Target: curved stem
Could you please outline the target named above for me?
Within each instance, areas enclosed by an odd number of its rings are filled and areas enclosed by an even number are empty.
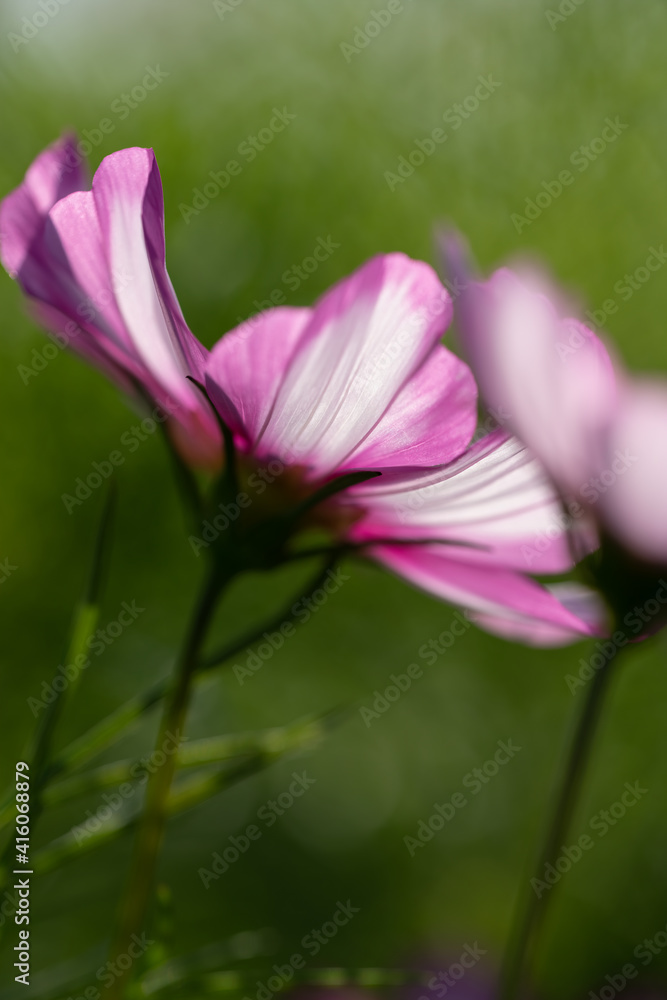
[[[218,970],[197,969],[198,965],[209,964],[212,949],[208,947],[204,955],[175,959],[149,972],[142,978],[141,985],[145,995],[163,996],[176,985],[187,992],[187,996],[209,996],[251,993],[253,984],[266,975],[266,969],[260,965],[238,969],[222,968]],[[295,972],[291,983],[304,989],[369,990],[417,985],[425,987],[432,974],[410,969],[374,967],[326,967],[306,968]],[[222,960],[228,965],[231,956],[218,944]]]
[[[261,626],[261,632],[256,626],[231,642],[202,658],[199,668],[198,674],[209,671],[247,649],[263,637],[264,633],[279,629],[281,625],[296,619],[296,609],[299,603],[309,598],[322,586],[340,558],[340,553],[336,550],[327,550],[323,553],[329,557],[310,579],[306,586],[300,593],[298,598],[292,600],[275,615]]]
[[[183,763],[183,755],[193,755],[184,762],[186,767],[220,761],[223,765],[214,770],[206,769],[204,774],[197,772],[192,779],[183,781],[172,787],[167,801],[166,810],[169,817],[194,807],[286,756],[313,749],[333,727],[343,721],[350,710],[345,707],[277,729],[268,730],[258,742],[247,742],[247,737],[239,735],[238,750],[245,746],[246,752],[232,760],[221,758],[216,754],[217,738],[207,739],[186,744],[179,753],[177,762],[180,767]],[[140,812],[119,811],[116,815],[103,822],[100,829],[91,832],[83,838],[75,832],[76,828],[52,841],[34,855],[33,868],[40,875],[98,849],[138,826]]]
[[[555,863],[563,839],[567,833],[590,758],[594,740],[617,653],[596,672],[588,691],[585,703],[573,734],[552,816],[545,835],[534,876],[539,878],[543,873],[546,865]],[[499,1000],[515,1000],[522,997],[533,968],[536,946],[553,891],[538,897],[531,887],[516,915],[501,977]]]
[[[147,785],[145,804],[139,827],[125,895],[122,900],[112,946],[112,960],[127,952],[133,936],[142,931],[148,907],[167,816],[167,803],[176,764],[176,752],[181,739],[190,698],[193,676],[197,666],[199,653],[219,597],[227,581],[222,579],[212,571],[207,579],[193,616],[177,666],[174,682],[167,698],[156,744],[156,752],[161,754],[165,761],[151,774]],[[122,997],[129,970],[121,973],[111,987],[110,999]]]
[[[178,770],[231,761],[237,758],[262,755],[268,759],[274,753],[278,753],[291,744],[293,732],[300,732],[302,728],[319,722],[319,716],[282,727],[274,727],[263,730],[208,737],[188,742],[178,749],[176,766]],[[92,792],[126,783],[134,783],[138,771],[142,768],[141,760],[132,758],[115,761],[70,777],[49,786],[44,793],[44,805],[58,805]]]
[[[45,783],[49,784],[57,778],[65,777],[124,735],[129,725],[139,719],[161,702],[169,690],[170,678],[165,677],[134,697],[63,749],[47,768],[45,774]],[[200,660],[195,680],[247,649],[262,638],[265,632],[274,630],[284,623],[296,619],[295,607],[299,601],[309,598],[325,581],[328,573],[336,564],[341,553],[327,549],[323,554],[329,557],[312,577],[303,590],[275,615]],[[9,793],[0,804],[0,829],[14,816],[13,801]]]
[[[170,678],[165,677],[129,700],[122,706],[88,730],[63,749],[47,770],[47,781],[51,782],[60,777],[64,777],[111,745],[123,736],[130,724],[144,715],[163,700],[169,688]]]
[[[87,581],[81,602],[76,609],[64,662],[70,664],[77,662],[79,656],[85,657],[88,639],[92,634],[98,621],[101,597],[105,582],[111,543],[116,497],[115,487],[112,482],[107,494],[98,528]],[[35,734],[26,757],[30,764],[31,794],[30,826],[33,832],[44,808],[43,795],[49,781],[49,769],[54,737],[66,704],[72,698],[80,677],[80,671],[65,689],[52,687],[53,699],[47,707]],[[4,893],[13,867],[12,858],[16,844],[10,834],[0,855],[0,893]],[[10,787],[0,802],[0,828],[11,823],[16,814],[15,808],[14,787]]]

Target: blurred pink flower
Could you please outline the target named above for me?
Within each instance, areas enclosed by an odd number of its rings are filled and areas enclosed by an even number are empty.
[[[601,338],[577,319],[563,318],[558,295],[537,273],[516,274],[506,268],[496,271],[487,282],[470,281],[462,264],[462,255],[456,242],[448,243],[448,258],[460,284],[460,332],[465,353],[478,382],[483,400],[492,412],[500,413],[509,430],[524,442],[549,472],[565,501],[581,503],[585,516],[575,528],[596,523],[630,553],[647,562],[664,564],[667,560],[667,517],[664,500],[667,493],[667,383],[629,376],[612,358]]]
[[[214,465],[219,461],[220,439],[217,423],[202,395],[186,379],[187,374],[201,377],[207,353],[187,327],[166,270],[162,186],[153,150],[130,147],[104,158],[89,187],[86,167],[76,150],[76,137],[65,137],[40,154],[27,171],[24,182],[0,203],[1,261],[11,276],[18,281],[37,320],[59,337],[61,346],[69,345],[133,395],[145,395],[169,415],[167,423],[174,442],[186,460],[194,464]]]
[[[352,470],[380,471],[382,476],[351,488],[333,498],[339,531],[348,541],[365,544],[376,559],[423,589],[470,609],[475,619],[490,630],[535,644],[555,645],[599,632],[599,607],[590,608],[589,593],[569,586],[548,590],[521,571],[526,565],[521,549],[554,522],[560,511],[559,499],[538,463],[518,441],[500,430],[471,443],[477,420],[477,391],[469,368],[438,342],[451,319],[452,301],[430,267],[397,253],[372,259],[324,295],[313,309],[284,307],[270,310],[226,335],[213,350],[206,368],[206,386],[215,406],[232,431],[248,466],[278,459],[292,471],[283,482],[315,483]],[[530,568],[538,573],[562,573],[574,563],[565,536],[560,537]]]

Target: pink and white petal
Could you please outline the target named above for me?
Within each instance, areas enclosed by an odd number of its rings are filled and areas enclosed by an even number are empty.
[[[563,491],[578,493],[593,472],[599,459],[601,434],[612,417],[616,393],[614,369],[608,352],[601,340],[583,324],[573,319],[561,320],[545,292],[547,285],[533,273],[520,277],[506,269],[500,269],[484,284],[468,281],[460,298],[460,329],[464,349],[489,410],[533,450]]]
[[[167,399],[162,405],[163,409],[170,414],[166,427],[177,450],[188,464],[213,472],[220,469],[223,458],[222,440],[217,423],[207,404],[205,409],[187,409],[181,406],[174,406],[174,401]]]
[[[313,312],[305,308],[278,307],[258,314],[224,336],[214,347],[206,366],[206,386],[216,408],[233,431],[243,439],[248,450],[253,450],[270,415],[278,392],[296,345]],[[282,448],[278,453],[284,457],[290,457]]]
[[[63,338],[64,346],[74,351],[103,373],[129,395],[136,396],[136,387],[129,374],[139,381],[141,374],[137,364],[119,348],[100,334],[93,335],[82,325],[75,323],[67,316],[52,306],[33,299],[28,299],[28,311],[38,324]]]
[[[537,574],[563,572],[573,565],[569,533],[573,519],[565,514],[559,497],[540,464],[518,440],[499,430],[477,441],[460,458],[446,466],[428,470],[409,469],[383,472],[382,477],[348,491],[351,502],[361,501],[367,511],[366,517],[353,528],[354,537],[439,538],[468,546],[466,558],[513,568]],[[586,539],[588,551],[596,546],[590,530]]]
[[[47,329],[63,337],[65,345],[101,371],[144,410],[149,411],[148,399],[168,415],[166,426],[178,451],[189,464],[213,471],[219,468],[221,461],[221,437],[214,418],[208,409],[187,409],[169,397],[137,360],[124,354],[116,345],[99,336],[91,336],[90,332],[82,327],[73,328],[73,321],[52,307],[30,299],[29,308],[35,320]]]
[[[23,184],[5,197],[0,205],[0,256],[4,267],[12,279],[17,279],[30,247],[43,224],[43,218],[38,211],[30,194]]]
[[[471,612],[471,618],[495,633],[538,646],[564,645],[599,633],[591,622],[571,610],[551,592],[526,576],[492,564],[477,564],[443,554],[441,549],[427,546],[405,547],[382,546],[371,550],[374,558],[418,587],[447,601],[463,607]]]
[[[90,185],[90,177],[86,161],[77,151],[77,138],[75,134],[66,134],[43,151],[33,162],[26,173],[24,183],[40,213],[44,214],[60,199],[73,192],[88,189]]]
[[[153,151],[148,149],[129,148],[107,156],[102,162],[93,179],[93,196],[99,220],[109,273],[121,275],[115,291],[118,308],[138,356],[166,390],[178,400],[193,407],[198,405],[192,386],[186,380],[189,369],[174,326],[157,292],[144,231],[144,201],[148,187],[155,183]]]
[[[652,380],[633,379],[622,386],[617,414],[609,435],[607,455],[599,483],[603,491],[599,493],[599,502],[604,523],[626,547],[645,560],[664,564],[667,559],[667,385]]]
[[[78,323],[86,321],[90,328],[99,331],[101,339],[123,348],[127,354],[136,357],[134,347],[116,303],[115,290],[120,282],[133,280],[129,274],[112,273],[109,268],[97,213],[91,192],[77,192],[58,202],[52,209],[42,238],[26,262],[22,275],[27,292],[38,300],[49,303]]]
[[[204,371],[209,352],[192,333],[187,325],[166,268],[166,251],[164,221],[164,204],[162,184],[157,162],[151,150],[152,165],[144,196],[142,218],[147,250],[165,320],[170,329],[172,339],[177,342],[184,356],[188,372],[200,381],[204,380]]]
[[[469,615],[475,623],[486,630],[509,640],[522,642],[528,645],[543,646],[557,646],[588,637],[585,635],[572,635],[571,628],[517,615],[515,618],[508,612],[504,612],[499,615],[482,612],[473,612]],[[609,634],[609,617],[599,594],[581,585],[564,583],[552,585],[545,588],[567,609],[584,623],[590,626],[590,636],[604,636]]]
[[[73,326],[83,334],[74,347],[91,359],[108,355],[110,363],[120,365],[145,382],[145,370],[136,357],[115,306],[109,278],[100,244],[96,216],[91,209],[90,192],[75,192],[56,204],[40,229],[22,266],[19,277],[23,290],[29,299],[32,312],[44,326],[53,331],[66,334]],[[72,250],[71,263],[65,248]]]
[[[12,277],[17,277],[32,243],[39,232],[45,215],[56,202],[70,193],[90,187],[86,164],[76,150],[76,137],[67,135],[50,146],[35,159],[29,168],[21,185],[9,194],[0,205],[0,231],[1,239],[0,252],[3,265]]]
[[[300,462],[322,473],[339,467],[374,428],[386,410],[424,361],[451,320],[451,301],[432,268],[398,253],[375,257],[329,291],[317,303],[280,388],[274,409],[261,439],[266,451],[288,450]]]
[[[437,344],[420,369],[402,389],[375,426],[345,462],[343,467],[374,469],[396,466],[430,466],[448,463],[458,457],[470,443],[477,421],[477,387],[469,368],[445,347]]]

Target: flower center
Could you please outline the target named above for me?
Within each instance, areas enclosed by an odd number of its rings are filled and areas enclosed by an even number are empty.
[[[276,458],[259,463],[248,456],[239,456],[239,466],[238,471],[240,490],[238,497],[238,506],[243,508],[243,519],[246,526],[250,527],[273,518],[288,514],[303,504],[333,476],[315,480],[308,478],[308,470],[305,466],[287,465]],[[299,522],[299,530],[319,529],[336,538],[342,538],[354,523],[364,516],[364,509],[346,499],[346,490],[319,503],[305,511]]]

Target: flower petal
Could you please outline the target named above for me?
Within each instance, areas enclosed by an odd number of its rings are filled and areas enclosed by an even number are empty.
[[[584,626],[583,632],[579,626],[575,629],[569,626],[523,616],[504,610],[499,615],[485,612],[472,612],[470,616],[475,623],[486,630],[507,639],[541,647],[562,645],[590,636],[604,636],[609,634],[609,624],[607,612],[598,593],[586,587],[575,584],[565,583],[550,586],[546,588],[566,610],[572,613]],[[585,632],[586,626],[590,627],[590,632]]]
[[[116,303],[114,291],[120,280],[130,281],[134,278],[126,271],[112,276],[107,262],[99,221],[91,193],[81,191],[60,200],[49,213],[43,236],[26,261],[20,276],[25,292],[39,301],[52,305],[76,322],[84,323],[94,337],[101,340],[107,350],[113,343],[127,355],[134,355],[132,342]]]
[[[132,362],[111,344],[102,345],[100,338],[90,336],[83,326],[68,317],[53,306],[31,299],[28,304],[28,310],[38,324],[60,337],[61,346],[72,349],[101,371],[129,395],[135,395],[136,387],[128,376],[130,374],[137,379],[141,378],[138,366],[133,366]],[[116,354],[121,359],[117,361]]]
[[[543,290],[544,284],[531,274],[522,279],[507,269],[500,269],[484,284],[467,282],[460,297],[460,327],[464,349],[487,405],[497,419],[508,426],[540,459],[563,491],[578,494],[599,463],[602,432],[611,419],[616,397],[614,369],[607,350],[600,339],[582,323],[572,319],[561,320]]]
[[[312,314],[311,309],[279,307],[258,314],[224,336],[214,347],[206,367],[206,386],[219,413],[231,428],[245,443],[248,450],[255,449],[262,430],[271,411],[294,349]]]
[[[424,466],[448,463],[460,455],[470,442],[477,422],[477,388],[470,369],[445,347],[438,343],[420,369],[400,392],[366,438],[344,463],[345,468],[382,468],[394,466]]]
[[[164,221],[164,204],[162,184],[157,162],[152,150],[145,150],[149,153],[150,171],[143,201],[142,219],[148,256],[165,320],[172,341],[177,343],[184,356],[188,372],[202,382],[205,366],[209,353],[192,333],[187,325],[166,268],[166,251]]]
[[[194,392],[184,377],[189,374],[190,334],[182,341],[184,323],[175,323],[158,292],[150,258],[161,257],[162,246],[155,234],[162,220],[154,217],[161,214],[162,193],[153,150],[130,147],[108,156],[102,162],[93,179],[93,198],[99,220],[105,254],[110,275],[120,274],[128,278],[117,283],[115,295],[119,310],[136,351],[148,369],[177,400],[184,403],[194,399]],[[144,226],[144,214],[149,214],[152,250],[149,254]]]
[[[430,267],[397,253],[374,258],[328,292],[317,304],[290,363],[260,442],[266,451],[291,453],[299,463],[312,466],[315,471],[326,472],[340,466],[369,434],[412,375],[418,370],[451,319],[451,300]]]
[[[470,610],[471,618],[490,631],[537,646],[558,646],[600,633],[596,625],[571,610],[552,593],[528,577],[496,565],[468,562],[436,547],[425,546],[405,547],[382,546],[373,550],[373,555],[382,563],[417,586],[441,598]]]
[[[599,502],[605,523],[627,547],[648,561],[664,564],[667,559],[667,389],[664,384],[644,379],[633,379],[622,386],[617,414],[609,435],[607,455],[599,487]]]
[[[355,537],[439,538],[468,546],[466,560],[517,568],[532,573],[557,573],[570,569],[574,562],[570,544],[570,529],[581,531],[587,552],[595,546],[595,537],[581,507],[579,520],[565,513],[560,500],[540,464],[520,442],[501,431],[495,431],[476,442],[460,458],[446,466],[428,470],[410,469],[384,472],[380,479],[349,491],[351,502],[360,500],[367,509],[367,516],[354,529]]]
[[[105,158],[94,177],[92,191],[84,189],[83,174],[74,139],[68,139],[42,154],[29,169],[23,185],[2,203],[3,261],[14,273],[31,302],[32,314],[125,389],[153,400],[169,416],[168,427],[180,451],[193,463],[214,466],[220,461],[220,433],[206,400],[187,380],[186,374],[202,377],[207,352],[187,328],[166,271],[161,180],[152,150],[126,149]]]
[[[56,202],[72,192],[85,189],[90,185],[86,165],[76,148],[76,136],[66,135],[44,150],[33,162],[26,173],[23,183],[6,197],[0,206],[0,232],[2,239],[0,251],[3,264],[12,277],[16,277],[24,261],[32,242],[40,229],[46,214]]]

